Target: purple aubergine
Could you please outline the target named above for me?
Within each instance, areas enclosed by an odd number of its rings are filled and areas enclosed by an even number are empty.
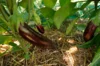
[[[41,25],[36,25],[37,28],[39,32],[43,34],[44,32],[44,27]]]
[[[94,33],[95,33],[97,27],[91,20],[87,25],[87,27],[86,27],[83,35],[84,39],[86,42],[90,40],[94,37]]]
[[[22,39],[23,38],[27,41],[31,43],[33,46],[37,46],[45,49],[50,49],[48,48],[56,49],[57,45],[56,47],[56,44],[46,37],[41,34],[37,32],[28,25],[25,23],[22,25],[21,23],[19,27],[19,33],[21,37],[22,35]]]

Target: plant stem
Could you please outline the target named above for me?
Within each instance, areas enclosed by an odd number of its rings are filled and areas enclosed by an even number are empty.
[[[28,0],[28,14],[29,12],[28,22],[29,22],[31,17],[30,12],[31,14],[30,2],[32,1]]]

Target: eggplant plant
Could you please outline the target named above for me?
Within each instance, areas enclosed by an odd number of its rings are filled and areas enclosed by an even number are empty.
[[[0,27],[4,29],[7,33],[7,37],[6,35],[2,35],[1,34],[2,38],[0,38],[0,43],[3,44],[5,40],[10,38],[12,41],[9,41],[8,44],[12,45],[13,47],[12,51],[16,51],[18,50],[19,52],[19,49],[24,51],[26,55],[29,54],[31,44],[33,49],[34,49],[34,46],[41,47],[39,48],[46,49],[55,49],[57,48],[56,44],[49,39],[47,37],[43,36],[44,30],[44,28],[41,23],[41,20],[39,16],[34,8],[34,0],[21,0],[23,1],[15,0],[3,0],[1,1],[0,2]],[[35,26],[36,26],[34,29],[27,24],[31,21],[33,20],[35,22]],[[20,43],[20,45],[17,45],[13,42],[13,40],[18,40]],[[17,50],[14,50],[15,47],[17,47]],[[35,28],[39,31],[34,30]],[[5,38],[6,37],[8,38]]]
[[[99,4],[98,4],[100,0],[84,0],[84,1],[79,8],[78,6],[77,8],[77,4],[82,1],[71,2],[71,0],[41,0],[41,5],[36,8],[35,0],[0,0],[0,28],[4,29],[5,33],[6,32],[8,33],[5,35],[0,32],[0,44],[2,44],[6,43],[12,45],[13,47],[12,51],[14,52],[16,51],[23,50],[25,52],[26,56],[28,55],[30,50],[29,48],[32,46],[33,49],[35,45],[37,47],[38,47],[42,49],[58,49],[57,46],[58,45],[43,35],[45,33],[45,29],[43,25],[42,24],[43,19],[40,19],[43,17],[45,22],[46,19],[46,24],[48,26],[47,24],[51,24],[57,28],[58,29],[60,29],[64,21],[69,18],[73,18],[73,19],[68,27],[64,28],[66,29],[66,35],[68,35],[74,27],[77,24],[75,24],[80,17],[78,14],[77,14],[80,10],[84,13],[81,17],[82,18],[89,18],[90,20],[83,34],[83,37],[86,42],[81,45],[78,45],[78,47],[83,48],[88,48],[92,46],[96,46],[97,48],[97,50],[93,60],[90,64],[90,66],[100,66],[99,62],[100,60],[100,44],[99,38],[100,40],[100,29],[97,33],[98,28],[99,30],[100,19],[99,21],[100,14],[100,10]],[[89,9],[87,6],[93,1],[94,2],[93,9]],[[31,27],[29,24],[30,21],[34,21],[35,24],[34,27]],[[18,40],[20,43],[20,45],[16,45],[13,41],[14,40]],[[7,40],[11,40],[7,42],[6,42]],[[45,23],[44,21],[43,23]]]

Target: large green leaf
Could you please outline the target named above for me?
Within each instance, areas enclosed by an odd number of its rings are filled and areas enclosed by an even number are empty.
[[[73,14],[73,12],[74,14],[76,10],[74,9],[75,5],[75,3],[67,2],[66,1],[66,5],[65,3],[57,12],[55,12],[54,18],[54,22],[57,28],[59,29],[62,23],[66,18],[67,17]]]
[[[41,8],[41,13],[42,13],[44,17],[49,18],[53,18],[55,11],[53,9],[46,7],[45,8]]]
[[[100,66],[100,46],[99,46],[96,52],[92,62],[91,62],[89,66]]]
[[[46,6],[52,8],[53,8],[56,3],[57,0],[43,0],[43,1],[45,5]]]
[[[28,18],[28,13],[27,12],[23,13],[20,13],[16,11],[15,14],[10,16],[9,24],[12,31],[14,31],[14,32],[18,29],[21,22],[25,22]]]
[[[26,11],[28,11],[29,13],[30,9],[34,8],[33,7],[33,1],[35,0],[23,0],[17,4],[19,4],[19,5],[26,9]]]

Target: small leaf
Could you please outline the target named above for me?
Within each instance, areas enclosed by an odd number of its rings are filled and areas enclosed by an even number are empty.
[[[25,53],[24,57],[26,60],[30,59],[30,57],[29,53]]]
[[[22,50],[18,45],[12,42],[11,42],[8,44],[12,46],[12,52],[16,52]]]
[[[86,26],[87,25],[81,24],[77,24],[76,26],[77,30],[84,32],[82,31],[85,30]]]
[[[66,31],[66,35],[68,35],[71,31],[75,25],[75,24],[77,20],[78,19],[74,19],[67,28]]]
[[[35,24],[38,24],[36,25],[41,24],[41,20],[39,15],[37,14],[35,10],[32,11],[32,12],[34,16],[35,22]]]
[[[43,1],[45,5],[46,6],[50,8],[53,8],[56,3],[57,0],[43,0]]]
[[[92,62],[91,62],[89,66],[100,66],[100,46],[99,46],[96,52]]]
[[[41,13],[42,13],[44,17],[49,18],[53,18],[55,11],[53,9],[46,7],[45,8],[41,8]]]

